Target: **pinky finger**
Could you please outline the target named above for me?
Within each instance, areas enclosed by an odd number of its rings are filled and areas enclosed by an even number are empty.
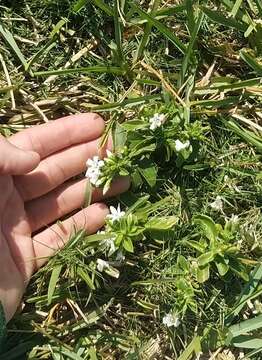
[[[78,230],[85,229],[89,235],[90,234],[94,233],[98,230],[103,226],[105,222],[105,218],[108,213],[108,209],[106,205],[101,203],[95,203],[84,209],[80,211],[71,217],[65,220],[59,224],[54,225],[34,236],[33,240],[34,248],[36,259],[36,263],[37,269],[41,267],[44,263],[46,263],[49,257],[55,254],[56,251],[64,247],[65,243],[69,240],[70,236],[73,232]]]

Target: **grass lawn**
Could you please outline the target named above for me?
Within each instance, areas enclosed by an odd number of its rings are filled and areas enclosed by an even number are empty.
[[[89,236],[82,231],[73,234],[66,246],[45,265],[33,278],[24,297],[23,310],[8,324],[8,337],[0,360],[44,359],[65,360],[69,359],[186,360],[192,359],[213,360],[262,359],[262,219],[261,215],[262,195],[262,0],[33,0],[1,0],[0,8],[0,133],[6,137],[27,127],[54,120],[65,115],[91,111],[99,112],[108,122],[102,142],[112,133],[115,151],[104,165],[100,185],[106,190],[115,176],[129,174],[133,183],[129,192],[107,202],[116,208],[120,204],[122,218],[108,221],[103,232]],[[86,203],[90,200],[90,184],[86,192]]]

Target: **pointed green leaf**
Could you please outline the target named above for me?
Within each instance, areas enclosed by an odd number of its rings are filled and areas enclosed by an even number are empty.
[[[134,249],[132,241],[129,237],[128,237],[124,239],[123,244],[124,249],[129,252],[134,252]]]
[[[208,265],[203,268],[197,268],[197,281],[201,283],[203,283],[209,279],[210,273],[209,269],[209,265]]]
[[[157,217],[149,219],[145,226],[147,230],[169,230],[173,228],[177,223],[178,222],[178,218],[175,216],[167,216],[165,217]]]
[[[48,305],[50,305],[52,301],[52,299],[55,289],[58,280],[62,269],[62,265],[58,265],[53,268],[49,283],[48,288]]]
[[[77,267],[77,273],[84,282],[85,280],[85,282],[90,289],[95,290],[95,286],[94,286],[93,282],[90,277],[84,269],[80,267]]]
[[[208,251],[210,252],[207,252],[203,254],[199,257],[198,258],[197,260],[200,267],[202,267],[206,265],[214,260],[214,257],[215,255],[213,251]]]
[[[11,49],[20,61],[24,68],[28,67],[27,66],[27,62],[24,56],[18,46],[13,36],[10,31],[0,24],[0,33],[3,37],[6,42],[10,47]]]
[[[212,219],[209,216],[205,215],[198,215],[194,217],[194,222],[201,225],[202,228],[206,236],[210,241],[213,245],[216,240],[218,233],[216,226],[216,225]]]

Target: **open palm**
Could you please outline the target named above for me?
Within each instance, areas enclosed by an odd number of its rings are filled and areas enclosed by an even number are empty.
[[[96,202],[102,199],[102,192],[95,190],[92,197],[92,205],[79,211],[59,224],[48,226],[63,216],[83,207],[87,179],[69,180],[84,171],[86,160],[98,153],[99,139],[104,129],[104,122],[97,114],[83,114],[71,116],[25,130],[13,136],[7,140],[0,138],[0,262],[1,266],[0,277],[0,299],[3,305],[8,320],[12,317],[18,306],[24,291],[33,273],[66,242],[74,228],[85,228],[89,234],[95,232],[104,224],[104,219],[108,212],[106,205]],[[114,195],[125,190],[128,186],[128,180],[122,179],[114,184],[107,195]]]

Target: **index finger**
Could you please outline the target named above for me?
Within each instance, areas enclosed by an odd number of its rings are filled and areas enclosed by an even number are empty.
[[[90,141],[100,137],[104,130],[104,121],[97,113],[86,113],[84,114],[72,115],[41,125],[36,126],[22,131],[10,137],[8,140],[13,144],[21,149],[34,151],[38,153],[42,159],[49,155],[68,147],[74,145]]]

